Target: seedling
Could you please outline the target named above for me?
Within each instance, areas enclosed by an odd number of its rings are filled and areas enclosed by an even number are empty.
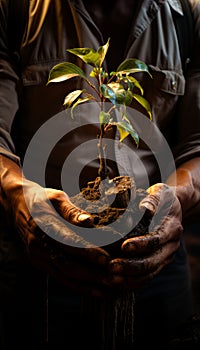
[[[116,127],[120,135],[119,142],[122,142],[129,134],[133,139],[137,148],[139,145],[139,135],[131,123],[126,111],[126,107],[131,105],[134,99],[142,106],[148,114],[150,119],[152,119],[152,114],[150,104],[143,96],[144,91],[139,81],[133,75],[134,73],[145,72],[151,77],[148,67],[143,61],[135,58],[128,58],[121,63],[115,71],[109,72],[105,70],[103,66],[109,46],[109,38],[106,44],[99,47],[97,51],[92,48],[78,48],[68,49],[67,51],[78,57],[86,64],[92,67],[88,78],[85,73],[78,65],[70,62],[63,62],[54,66],[50,71],[47,84],[52,83],[56,83],[78,77],[84,80],[88,86],[94,93],[92,94],[85,89],[80,89],[72,91],[64,98],[64,108],[71,108],[71,115],[73,119],[73,111],[78,105],[92,101],[99,103],[100,107],[99,121],[100,125],[100,132],[98,136],[99,140],[98,145],[99,158],[100,164],[98,174],[102,181],[107,177],[106,164],[106,153],[102,141],[106,133],[110,127]],[[121,120],[116,121],[114,115],[117,110]],[[106,109],[107,105],[105,102],[110,102],[109,109]]]

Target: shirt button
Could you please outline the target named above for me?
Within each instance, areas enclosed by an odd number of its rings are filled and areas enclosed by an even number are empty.
[[[173,90],[176,91],[177,83],[176,81],[172,81],[171,85]]]

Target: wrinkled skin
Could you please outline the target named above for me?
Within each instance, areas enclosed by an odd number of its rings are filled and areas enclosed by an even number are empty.
[[[107,289],[107,282],[104,282],[105,276],[105,267],[109,258],[109,254],[99,247],[95,247],[81,238],[68,226],[61,220],[60,215],[67,221],[77,226],[86,226],[90,227],[92,223],[90,216],[72,204],[67,196],[64,192],[52,189],[45,189],[35,183],[23,178],[19,167],[11,161],[2,157],[1,160],[1,178],[2,202],[8,219],[18,231],[27,248],[27,252],[33,264],[38,268],[51,275],[72,290],[96,296],[102,295]],[[57,240],[52,239],[42,231],[40,227],[44,228],[47,232],[52,234]],[[50,200],[60,214],[56,216],[56,212],[50,204]],[[79,248],[75,248],[78,244]]]
[[[180,203],[174,192],[173,188],[162,183],[160,183],[150,187],[148,190],[148,196],[143,199],[140,203],[140,210],[146,210],[145,215],[153,217],[155,213],[158,218],[157,222],[153,225],[148,235],[129,238],[124,241],[121,248],[124,254],[125,258],[121,258],[112,260],[109,265],[110,271],[113,274],[112,283],[116,285],[120,285],[126,288],[135,288],[140,287],[155,275],[161,271],[161,269],[173,260],[174,255],[180,246],[180,238],[182,231],[182,227],[181,223],[182,217],[182,211]]]
[[[71,289],[80,293],[101,296],[110,293],[116,288],[123,288],[134,289],[140,287],[151,279],[165,266],[173,260],[174,255],[179,248],[182,229],[182,212],[189,212],[189,205],[192,209],[195,203],[199,203],[199,192],[192,191],[193,185],[199,177],[199,158],[188,163],[186,167],[177,171],[177,187],[172,186],[170,180],[168,185],[162,183],[154,185],[148,189],[148,195],[140,203],[140,210],[144,211],[146,215],[157,218],[148,235],[126,239],[121,246],[122,255],[118,258],[112,259],[106,251],[87,242],[76,233],[72,228],[81,226],[90,228],[93,223],[90,215],[75,207],[64,192],[49,188],[45,189],[35,183],[23,178],[20,168],[15,163],[1,156],[1,188],[3,200],[1,204],[4,208],[7,216],[16,228],[25,244],[31,260],[36,266],[57,279]],[[50,203],[55,207],[59,214],[58,216]],[[52,233],[56,240],[49,237]],[[68,221],[74,225],[67,225]]]

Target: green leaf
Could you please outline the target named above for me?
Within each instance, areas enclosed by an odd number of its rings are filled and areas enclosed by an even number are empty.
[[[132,93],[131,91],[125,89],[122,84],[115,82],[111,83],[110,82],[107,86],[111,88],[114,92],[116,97],[116,103],[119,104],[130,105],[132,101],[133,98]]]
[[[84,97],[86,98],[81,98],[76,101],[73,105],[71,109],[71,116],[73,119],[73,112],[74,108],[81,104],[86,102],[92,99],[89,97]]]
[[[87,64],[91,64],[90,65],[95,67],[97,66],[99,61],[100,61],[100,55],[98,52],[91,48],[74,48],[72,49],[68,49],[67,51],[77,56],[84,62]]]
[[[84,62],[87,64],[91,65],[91,66],[100,68],[101,67],[107,53],[107,51],[109,47],[109,40],[111,39],[108,39],[107,43],[104,45],[99,47],[97,51],[91,48],[86,47],[84,48],[78,48],[68,49],[67,51],[77,56]]]
[[[128,123],[125,121],[121,121],[114,124],[116,125],[120,135],[120,142],[122,142],[129,134],[133,138],[137,146],[138,146],[139,142],[139,137],[137,133],[130,123]]]
[[[121,142],[130,134],[129,131],[126,131],[125,128],[124,128],[120,125],[118,123],[117,128],[118,129],[120,136],[120,142]]]
[[[98,63],[98,66],[101,67],[102,65],[108,50],[109,46],[109,44],[110,38],[109,38],[106,44],[102,46],[99,47],[97,52],[98,52],[100,59]]]
[[[111,119],[111,118],[110,114],[103,111],[101,111],[99,115],[99,120],[101,125],[108,125],[110,123]]]
[[[151,76],[150,72],[149,71],[148,66],[142,61],[134,58],[130,58],[125,60],[118,66],[116,73],[125,74],[129,74],[139,72],[146,72]]]
[[[142,107],[144,107],[148,114],[149,114],[150,120],[152,120],[152,114],[151,107],[148,101],[143,97],[139,95],[135,94],[133,94],[133,98],[139,102]]]
[[[108,73],[104,70],[102,69],[104,68],[100,68],[94,67],[90,73],[90,77],[95,78],[97,78],[100,74],[101,79],[103,79],[103,80],[108,77]]]
[[[108,99],[115,105],[121,104],[126,105],[130,105],[132,101],[133,97],[132,92],[128,90],[125,90],[123,86],[121,84],[114,82],[107,85],[106,84],[102,84],[100,87],[100,90],[103,95],[106,99]]]
[[[121,90],[124,89],[123,85],[118,82],[112,82],[108,84],[107,85],[107,86],[114,90],[116,92]]]
[[[125,81],[124,82],[128,84],[128,88],[129,90],[133,90],[134,87],[138,88],[140,91],[140,92],[142,96],[144,92],[143,89],[138,80],[131,76],[129,76],[123,77],[123,75],[121,80]]]
[[[78,76],[86,80],[87,80],[87,77],[81,68],[74,64],[69,62],[62,62],[64,63],[60,63],[54,66],[50,71],[47,84],[51,83],[52,82],[59,82],[67,80]]]
[[[94,67],[91,71],[90,73],[90,77],[92,78],[96,78],[98,76],[99,72],[99,68]]]
[[[100,87],[100,91],[105,98],[110,100],[113,104],[116,104],[116,95],[114,91],[111,89],[113,88],[111,88],[105,84],[102,84]]]
[[[124,90],[126,89],[122,90],[121,90],[116,93],[116,99],[118,104],[123,104],[127,106],[131,104],[133,98],[132,96],[132,92],[128,90]]]
[[[67,108],[71,107],[74,102],[85,90],[76,90],[71,92],[65,97],[64,104],[65,108]]]

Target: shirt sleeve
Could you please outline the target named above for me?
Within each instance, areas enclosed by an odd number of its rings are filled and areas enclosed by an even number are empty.
[[[0,154],[10,158],[19,164],[20,164],[20,160],[15,151],[15,147],[11,136],[11,132],[12,124],[19,106],[18,100],[19,98],[20,82],[20,78],[18,73],[19,67],[18,68],[19,63],[17,55],[9,50],[8,27],[8,0],[0,0]],[[13,30],[17,30],[14,27]]]
[[[194,23],[194,46],[188,71],[186,75],[186,88],[184,96],[181,98],[178,113],[177,142],[177,146],[174,151],[175,159],[177,166],[192,158],[196,157],[200,157],[200,2],[196,1],[193,7]]]

